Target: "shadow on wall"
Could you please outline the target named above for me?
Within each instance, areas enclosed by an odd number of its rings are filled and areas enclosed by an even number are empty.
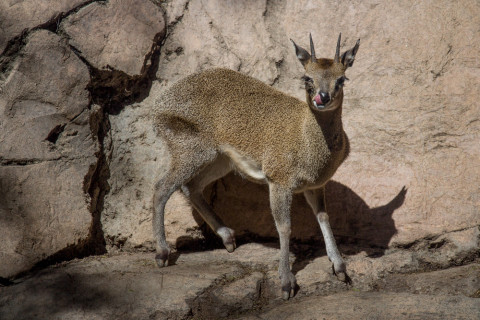
[[[366,202],[350,188],[336,181],[330,181],[327,185],[326,193],[327,199],[327,209],[334,234],[340,243],[345,243],[352,247],[349,253],[359,246],[372,248],[370,255],[382,256],[390,241],[397,231],[392,216],[394,211],[403,205],[408,189],[402,188],[396,196],[383,206],[370,208]],[[278,235],[270,211],[268,196],[268,187],[250,182],[232,173],[214,183],[205,190],[206,199],[210,202],[215,211],[227,226],[235,230],[238,244],[255,241],[262,242],[277,242]],[[298,242],[316,242],[323,238],[316,219],[301,193],[294,196],[292,208],[292,238]],[[198,213],[194,213],[194,218],[201,228],[206,239],[207,247],[223,247],[221,241],[206,225]],[[180,242],[187,240],[182,237],[177,240],[177,247],[181,250]]]
[[[396,234],[397,230],[392,216],[395,210],[401,207],[404,203],[407,191],[406,187],[403,187],[394,198],[384,205],[371,208],[361,197],[348,187],[336,181],[330,181],[327,185],[327,208],[334,235],[349,243],[369,246],[374,248],[383,249],[387,248],[392,237]]]

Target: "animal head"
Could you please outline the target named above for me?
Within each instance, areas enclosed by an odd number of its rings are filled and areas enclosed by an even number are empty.
[[[315,111],[322,111],[332,109],[338,107],[341,103],[343,96],[343,88],[344,82],[349,79],[345,75],[345,71],[352,66],[361,41],[358,40],[353,48],[340,55],[340,50],[341,34],[339,35],[337,43],[336,52],[334,59],[320,58],[316,59],[312,38],[310,33],[310,54],[303,48],[299,46],[291,39],[290,39],[294,45],[297,57],[304,67],[305,73],[301,80],[304,80],[308,105]]]

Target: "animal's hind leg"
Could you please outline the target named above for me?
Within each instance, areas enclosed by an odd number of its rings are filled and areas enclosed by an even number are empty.
[[[203,149],[203,152],[199,152],[194,140],[190,140],[190,144],[186,143],[184,139],[182,144],[175,145],[171,141],[170,149],[172,151],[172,164],[167,173],[156,183],[154,193],[153,203],[154,207],[153,220],[153,230],[156,241],[156,246],[157,254],[155,258],[158,265],[162,267],[168,264],[168,257],[170,253],[170,249],[166,239],[164,223],[164,216],[165,206],[168,200],[174,191],[178,190],[185,182],[190,180],[204,166],[216,158],[216,150]],[[196,153],[189,152],[189,150],[196,150]]]
[[[186,196],[188,196],[192,204],[212,230],[221,237],[224,245],[229,252],[233,252],[236,246],[233,230],[225,226],[221,219],[217,216],[209,204],[205,200],[203,196],[203,191],[206,186],[212,182],[226,175],[232,170],[228,159],[224,156],[220,155],[215,161],[198,173],[195,177],[182,187],[182,190]]]
[[[166,177],[157,182],[155,186],[153,201],[154,210],[152,224],[153,222],[153,230],[156,241],[156,249],[157,253],[155,259],[159,267],[165,267],[168,263],[168,257],[170,253],[170,249],[166,239],[164,223],[164,212],[166,203],[174,191],[179,188],[180,184],[173,179],[176,177],[169,172]]]

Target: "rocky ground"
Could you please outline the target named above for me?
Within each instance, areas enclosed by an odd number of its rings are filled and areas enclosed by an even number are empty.
[[[465,252],[447,265],[434,264],[447,253],[440,248],[432,251],[435,241],[415,244],[415,248],[391,249],[384,252],[367,248],[354,248],[348,244],[339,246],[345,254],[352,283],[348,285],[338,281],[331,271],[331,265],[324,251],[309,244],[293,244],[291,262],[298,281],[299,290],[293,299],[284,302],[280,297],[280,286],[276,270],[279,250],[277,243],[248,243],[241,245],[231,255],[223,249],[174,253],[168,267],[160,269],[154,264],[153,253],[122,253],[88,257],[58,264],[26,275],[0,288],[0,319],[220,319],[224,318],[253,319],[480,319],[480,262],[478,251]]]

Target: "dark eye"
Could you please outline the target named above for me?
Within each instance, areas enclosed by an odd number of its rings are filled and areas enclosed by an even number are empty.
[[[313,94],[314,88],[313,90],[314,83],[313,79],[307,76],[303,76],[302,79],[305,83],[305,87],[309,94]]]
[[[338,89],[343,86],[345,81],[350,79],[346,78],[348,77],[343,76],[339,78],[336,81],[336,88]]]
[[[307,76],[302,76],[302,77],[301,79],[306,83],[312,84],[313,83],[313,79]]]

